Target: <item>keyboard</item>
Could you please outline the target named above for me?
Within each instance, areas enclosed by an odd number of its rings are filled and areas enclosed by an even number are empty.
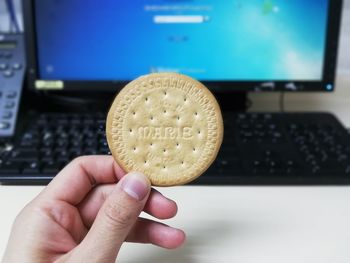
[[[223,115],[225,127],[224,142],[216,160],[204,175],[195,180],[192,184],[211,185],[228,185],[245,184],[249,185],[272,184],[296,185],[305,184],[350,184],[350,138],[348,132],[333,115],[326,113],[241,113],[225,112]],[[27,122],[21,127],[17,139],[10,141],[3,141],[0,147],[0,182],[4,184],[46,184],[70,161],[75,157],[83,155],[110,154],[105,136],[105,114],[48,113],[44,114],[32,114],[26,118]]]

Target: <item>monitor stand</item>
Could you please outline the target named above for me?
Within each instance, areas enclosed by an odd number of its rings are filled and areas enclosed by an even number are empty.
[[[247,98],[247,92],[234,92],[230,93],[215,93],[215,97],[216,97],[220,105],[222,111],[227,111],[244,112],[246,111],[248,107]]]
[[[91,94],[85,94],[85,96],[81,96],[81,94],[68,93],[66,94],[62,93],[52,94],[45,96],[45,94],[29,92],[25,90],[25,94],[23,103],[26,108],[33,110],[38,110],[42,112],[51,111],[64,111],[71,112],[79,109],[85,112],[87,107],[92,111],[101,111],[105,112],[108,110],[111,101],[115,95],[115,93],[105,92],[107,93]],[[219,104],[222,111],[244,112],[248,109],[247,96],[247,92],[235,92],[229,93],[219,92],[214,94]],[[45,99],[47,103],[40,103]]]

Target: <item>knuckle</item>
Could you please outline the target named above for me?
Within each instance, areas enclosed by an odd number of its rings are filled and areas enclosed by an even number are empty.
[[[134,219],[137,217],[133,211],[129,207],[121,205],[121,204],[117,202],[113,203],[112,202],[108,202],[105,207],[104,209],[104,213],[109,224],[110,224],[115,228],[121,229],[133,224]]]
[[[77,156],[79,157],[76,157],[70,162],[75,165],[79,165],[83,163],[86,157],[82,156]]]

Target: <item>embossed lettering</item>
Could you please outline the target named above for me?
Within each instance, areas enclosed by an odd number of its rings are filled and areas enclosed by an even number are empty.
[[[163,129],[161,127],[158,127],[154,128],[154,135],[151,137],[154,139],[156,139],[164,137],[162,133]]]
[[[146,126],[144,127],[139,127],[138,130],[138,138],[142,140],[148,139],[157,140],[180,139],[189,140],[193,138],[193,128],[191,127],[154,127]]]
[[[192,132],[192,128],[190,127],[184,127],[183,130],[183,138],[186,139],[192,139],[193,135]]]

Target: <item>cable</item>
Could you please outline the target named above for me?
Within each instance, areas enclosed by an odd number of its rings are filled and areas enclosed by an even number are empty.
[[[245,102],[246,106],[246,110],[248,110],[252,107],[253,103],[251,99],[248,97],[246,99],[246,104]]]
[[[10,22],[10,30],[11,32],[14,27],[14,32],[17,33],[21,32],[20,31],[19,24],[17,20],[16,14],[13,2],[12,0],[5,0],[5,4],[6,4],[9,16]]]
[[[15,7],[14,2],[13,0],[8,0],[10,4],[12,16],[13,23],[16,31],[18,33],[22,32],[21,31],[17,17],[16,11]]]
[[[9,26],[8,31],[10,32],[14,32],[12,31],[13,29],[13,25],[12,20],[10,14],[10,8],[8,4],[8,1],[6,0],[4,2],[5,7],[7,10],[8,20]]]
[[[280,112],[285,112],[285,92],[283,91],[281,92],[280,93],[280,97],[279,102]]]
[[[96,103],[96,99],[83,98],[70,96],[65,95],[61,95],[53,94],[47,92],[43,92],[43,94],[47,97],[57,101],[57,102],[65,104],[80,106],[88,106],[91,104]]]
[[[54,105],[66,108],[84,110],[94,110],[106,107],[106,101],[109,101],[112,95],[108,94],[101,93],[97,96],[96,94],[86,94],[86,96],[82,97],[78,94],[55,94],[44,91],[39,93],[40,99],[45,99],[50,105],[54,106]]]

